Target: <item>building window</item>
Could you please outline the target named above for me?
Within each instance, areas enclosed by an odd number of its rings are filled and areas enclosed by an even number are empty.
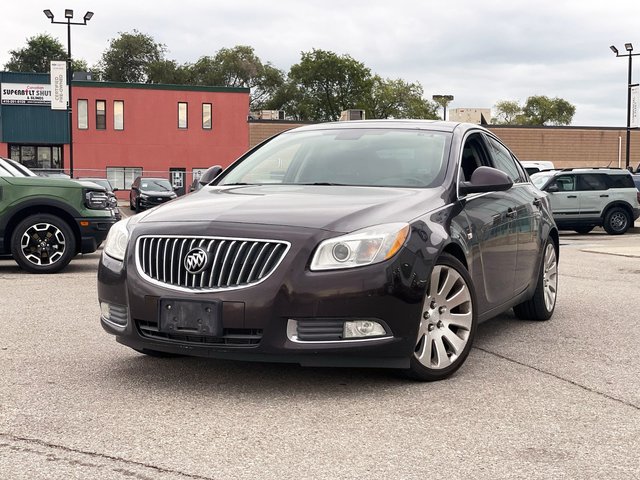
[[[202,128],[205,129],[212,129],[212,104],[210,103],[203,103],[202,106]]]
[[[188,111],[186,102],[178,102],[178,129],[188,129],[188,114],[187,116]]]
[[[96,100],[96,129],[101,130],[106,130],[106,100]]]
[[[128,190],[136,177],[141,176],[143,171],[142,167],[107,167],[106,170],[107,178],[115,188],[122,190]]]
[[[61,161],[62,155],[60,146],[24,145],[11,144],[9,148],[10,158],[19,162],[31,169],[36,173],[41,170],[57,170],[61,169]]]
[[[124,101],[119,100],[115,100],[113,105],[114,125],[114,130],[124,130]]]
[[[79,99],[77,105],[77,109],[78,129],[84,130],[88,128],[88,100],[84,99]]]

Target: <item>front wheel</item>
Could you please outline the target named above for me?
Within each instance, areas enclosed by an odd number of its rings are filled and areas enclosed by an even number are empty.
[[[477,324],[476,297],[471,278],[463,264],[456,258],[448,254],[443,254],[438,260],[432,271],[428,289],[423,305],[414,352],[411,357],[408,375],[421,381],[434,381],[443,379],[454,373],[465,361],[471,348]]]
[[[14,259],[23,269],[33,273],[54,273],[59,271],[67,265],[75,254],[75,237],[68,223],[59,217],[48,214],[38,214],[27,217],[19,223],[12,234],[11,243],[11,250]]]
[[[556,247],[552,240],[548,239],[544,247],[542,262],[537,280],[536,289],[532,298],[518,305],[513,308],[514,312],[518,318],[526,320],[548,320],[552,315],[555,308],[557,295],[558,277],[558,259]]]
[[[617,235],[624,234],[629,228],[631,224],[631,218],[627,211],[620,207],[612,208],[606,213],[603,226],[607,233],[611,235]]]

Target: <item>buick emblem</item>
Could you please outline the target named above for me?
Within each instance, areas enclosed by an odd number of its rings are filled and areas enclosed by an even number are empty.
[[[187,254],[184,261],[184,265],[187,271],[192,274],[197,274],[202,272],[207,266],[209,261],[209,257],[207,251],[202,248],[198,247],[190,250]]]

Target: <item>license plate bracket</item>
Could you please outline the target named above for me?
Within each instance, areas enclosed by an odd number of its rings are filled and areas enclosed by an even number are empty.
[[[165,298],[160,299],[159,328],[160,332],[178,335],[192,335],[217,337],[222,336],[221,302],[213,301],[199,301]]]

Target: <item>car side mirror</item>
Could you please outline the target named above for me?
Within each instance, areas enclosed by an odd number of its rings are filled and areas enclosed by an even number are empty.
[[[553,185],[551,185],[546,188],[545,191],[549,193],[555,193],[559,191],[559,187],[555,184]]]
[[[115,192],[119,191],[119,188],[113,188],[112,191]]]
[[[200,185],[207,185],[213,180],[221,173],[223,169],[220,165],[216,165],[207,169],[202,175],[199,180]]]
[[[491,167],[481,166],[474,170],[474,171],[469,182],[461,182],[459,186],[459,190],[461,194],[481,193],[495,191],[505,191],[510,189],[513,185],[513,181],[503,172],[497,169]]]

